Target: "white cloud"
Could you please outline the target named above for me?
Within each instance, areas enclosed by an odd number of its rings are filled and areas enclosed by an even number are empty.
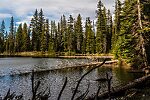
[[[1,13],[0,12],[0,17],[1,19],[6,18],[8,18],[12,16],[11,14]]]
[[[20,21],[16,22],[17,25],[21,24],[22,22],[22,24],[25,23],[28,25],[30,24],[30,19],[31,21],[32,16],[27,16],[27,17]]]
[[[80,13],[84,20],[86,16],[87,17],[91,17],[91,20],[94,20],[96,15],[95,13],[96,7],[97,9],[97,4],[98,0],[14,0],[0,0],[0,18],[10,17],[11,15],[11,13],[14,17],[18,17],[17,18],[22,21],[17,22],[17,24],[18,24],[22,22],[29,22],[29,21],[31,17],[27,17],[33,15],[36,8],[38,9],[42,8],[44,12],[44,15],[51,20],[59,20],[61,15],[65,14],[68,19],[69,15],[70,14],[71,14],[75,17]],[[102,0],[103,3],[104,1],[105,6],[111,10],[112,13],[113,9],[114,4],[114,0]],[[7,14],[1,14],[1,10],[2,11],[6,13]],[[5,12],[5,10],[9,10],[9,12]]]

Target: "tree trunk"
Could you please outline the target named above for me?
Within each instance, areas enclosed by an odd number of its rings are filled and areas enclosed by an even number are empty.
[[[147,56],[145,46],[145,39],[144,39],[142,34],[144,33],[141,33],[140,35],[140,39],[142,51],[142,54],[144,58],[144,65],[145,67],[148,66],[147,60]],[[138,8],[138,18],[139,26],[141,30],[143,29],[141,17],[141,11],[140,0],[137,0]]]

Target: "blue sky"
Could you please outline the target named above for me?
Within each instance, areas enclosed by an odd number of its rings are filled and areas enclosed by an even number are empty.
[[[44,12],[45,17],[49,19],[50,20],[54,20],[58,21],[60,20],[60,16],[64,14],[66,17],[67,19],[71,13],[76,19],[76,17],[79,13],[81,14],[83,19],[87,18],[85,17],[89,17],[92,19],[90,20],[95,20],[95,11],[97,7],[97,4],[98,0],[0,0],[0,22],[3,20],[5,20],[6,26],[8,29],[9,25],[10,17],[13,16],[15,20],[16,25],[17,25],[23,22],[29,23],[31,19],[33,14],[34,14],[35,9],[39,9],[42,8]],[[108,10],[109,8],[113,14],[114,7],[114,4],[115,0],[102,0],[102,1]]]

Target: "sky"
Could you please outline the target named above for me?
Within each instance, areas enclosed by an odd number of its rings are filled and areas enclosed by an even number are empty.
[[[15,21],[15,25],[17,25],[21,23],[25,22],[29,24],[33,14],[34,14],[35,10],[36,9],[40,10],[42,7],[44,14],[44,16],[50,20],[54,20],[58,21],[60,20],[60,16],[64,14],[66,17],[67,19],[71,13],[71,15],[76,18],[79,13],[80,13],[83,19],[83,21],[86,17],[90,17],[92,19],[90,20],[95,20],[95,16],[96,16],[95,12],[97,8],[97,4],[98,0],[0,0],[0,24],[2,20],[5,20],[6,27],[9,27],[10,19],[11,16],[13,16]],[[102,0],[102,1],[107,9],[110,9],[113,15],[114,7],[115,0]]]

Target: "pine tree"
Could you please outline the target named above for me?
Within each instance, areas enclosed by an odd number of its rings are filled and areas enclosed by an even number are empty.
[[[107,19],[107,30],[106,43],[107,47],[106,45],[106,53],[109,53],[112,47],[112,25],[113,27],[112,17],[110,11],[111,10],[108,10]]]
[[[50,35],[49,30],[49,20],[47,18],[45,25],[46,30],[45,28],[46,34],[46,51],[48,51],[49,39]]]
[[[95,52],[95,40],[94,31],[93,33],[91,22],[89,17],[87,18],[86,19],[85,29],[86,39],[86,53],[90,54],[94,54]]]
[[[143,12],[143,2],[142,2],[135,0],[130,1],[126,0],[124,4],[123,9],[121,13],[121,21],[120,25],[121,25],[119,37],[118,42],[117,42],[119,46],[118,45],[118,50],[116,50],[118,56],[119,56],[127,60],[131,65],[132,66],[138,68],[136,67],[141,67],[149,65],[149,58],[148,58],[150,54],[149,51],[150,46],[149,44],[150,36],[148,34],[150,31],[150,29],[149,28],[146,32],[143,27],[148,28],[147,25],[143,24],[142,22],[146,21],[148,23],[150,23],[150,22],[145,19],[144,17],[145,16],[140,13]]]
[[[11,18],[10,27],[9,40],[8,38],[9,46],[8,50],[10,54],[14,53],[15,50],[14,49],[15,44],[13,43],[15,43],[14,36],[14,20],[12,16]]]
[[[50,32],[51,30],[50,34],[49,43],[48,51],[50,54],[54,52],[55,52],[54,43],[54,36],[53,32],[54,34],[53,25],[53,21],[51,21],[51,27]]]
[[[4,19],[1,24],[0,35],[0,36],[2,39],[3,41],[4,39],[5,35],[4,37],[5,33],[5,24]]]
[[[9,48],[9,37],[7,32],[6,30],[5,36],[5,40],[4,44],[5,42],[4,47],[4,52],[5,50],[8,54]]]
[[[63,35],[62,35],[60,23],[58,21],[57,32],[57,41],[58,39],[57,43],[58,41],[57,45],[58,43],[57,48],[58,46],[57,51],[59,52],[63,51],[63,45],[62,47],[63,41]]]
[[[62,36],[62,41],[60,45],[62,47],[63,51],[67,51],[67,24],[66,17],[63,15],[61,18],[60,25],[61,31],[60,29]]]
[[[58,49],[58,39],[57,34],[58,36],[57,31],[57,29],[55,21],[51,21],[51,36],[52,40],[54,43],[54,51],[57,51]]]
[[[38,23],[38,13],[37,8],[34,14],[32,19],[31,20],[30,29],[31,27],[32,41],[32,49],[33,51],[37,51],[38,49],[38,44],[39,40],[38,35],[39,33],[38,26],[39,28]]]
[[[38,24],[37,28],[39,33],[37,35],[37,43],[38,41],[37,45],[38,43],[37,50],[40,51],[41,49],[40,50],[41,46],[41,43],[44,43],[43,45],[45,45],[45,46],[42,46],[43,47],[45,48],[42,48],[42,52],[44,50],[45,52],[46,48],[46,45],[47,44],[43,42],[46,42],[45,29],[45,21],[43,13],[43,11],[44,10],[40,9],[38,20]],[[42,36],[43,34],[43,38]],[[42,38],[41,39],[41,37],[42,37]]]
[[[87,41],[86,37],[85,32],[83,32],[83,36],[82,47],[81,48],[82,54],[86,54],[86,39]]]
[[[106,10],[102,2],[101,1],[101,0],[98,2],[98,6],[96,7],[98,7],[97,14],[97,25],[96,40],[96,53],[100,54],[101,53],[106,53],[106,44],[107,46],[106,42],[107,30],[107,21],[106,14]]]
[[[83,52],[81,51],[83,39],[83,34],[82,23],[82,19],[80,13],[77,18],[77,21],[75,23],[75,32],[77,36],[77,45],[76,49],[77,47],[77,52],[79,53]]]
[[[118,48],[118,43],[117,43],[119,32],[120,34],[120,30],[121,24],[120,26],[121,20],[121,4],[120,0],[116,0],[115,3],[115,11],[114,24],[114,31],[112,37],[112,47],[113,51],[117,50]]]
[[[23,24],[22,35],[23,35],[22,38],[22,44],[23,44],[21,49],[23,50],[21,51],[29,51],[30,49],[30,34],[29,36],[30,33],[28,27],[26,23]]]
[[[55,45],[55,34],[56,30],[55,32],[56,26],[55,25],[55,21],[51,21],[51,27],[50,31],[52,32],[50,32],[49,45],[48,52],[50,53],[54,53],[56,48]]]
[[[102,11],[103,16],[102,19],[103,17],[102,24],[102,28],[101,32],[102,30],[103,39],[104,43],[103,41],[103,53],[108,53],[107,48],[107,38],[108,34],[107,29],[107,19],[106,12],[106,8],[104,7]]]
[[[47,47],[47,43],[46,30],[46,25],[43,25],[42,33],[41,38],[41,48],[40,48],[42,52],[45,52],[47,49],[46,45]]]
[[[75,51],[76,44],[75,39],[76,37],[74,31],[74,20],[71,14],[68,21],[67,34],[66,33],[67,41],[67,51],[72,52],[70,51]]]
[[[5,40],[4,42],[5,38],[4,36],[5,32],[5,23],[3,19],[1,26],[0,33],[0,52],[4,52],[4,44]]]
[[[23,41],[23,37],[22,24],[20,24],[17,30],[16,37],[16,45],[15,43],[16,52],[22,52],[23,50],[22,51]]]

